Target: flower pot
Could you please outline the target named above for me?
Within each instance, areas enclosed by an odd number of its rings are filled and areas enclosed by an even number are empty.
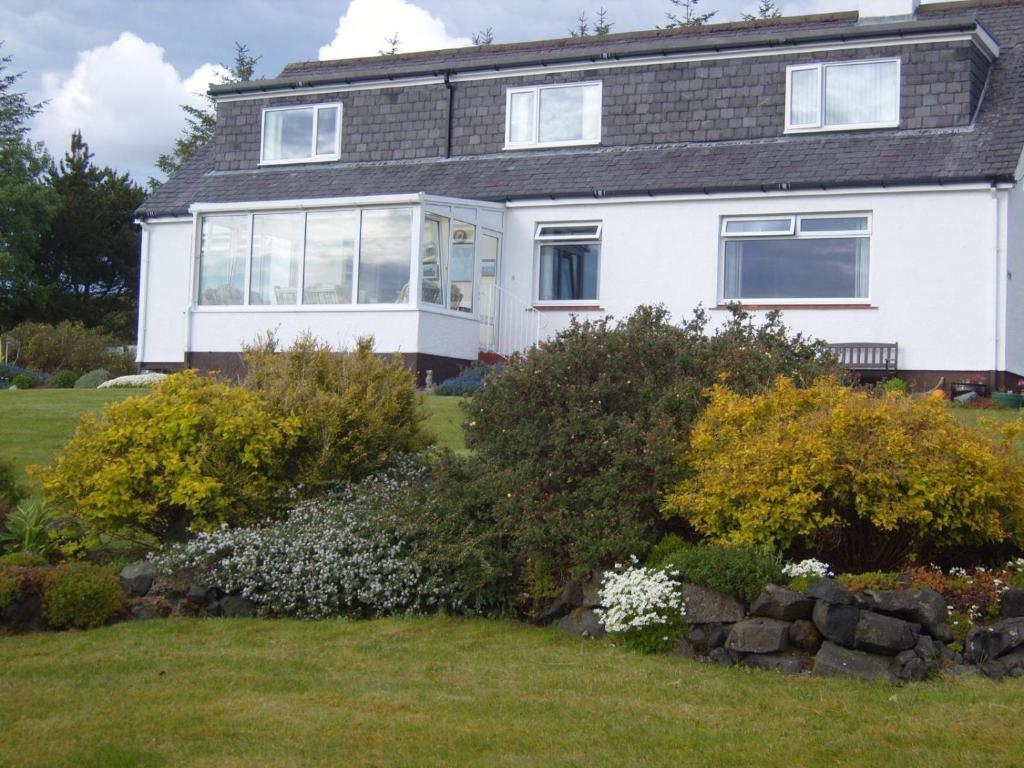
[[[1001,407],[1016,409],[1021,408],[1024,398],[1021,394],[1000,392],[995,392],[992,396],[993,401]]]

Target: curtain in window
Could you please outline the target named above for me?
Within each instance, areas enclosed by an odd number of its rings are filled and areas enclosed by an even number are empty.
[[[253,238],[249,304],[254,305],[298,304],[298,279],[303,249],[304,214],[278,214],[256,215],[253,219]]]
[[[447,260],[447,252],[449,224],[447,218],[435,217],[426,218],[421,257],[421,301],[437,305],[444,305],[442,289],[445,278],[444,273]]]
[[[542,301],[573,300],[593,300],[597,298],[597,283],[599,246],[595,244],[544,244],[540,250],[538,298]]]
[[[790,126],[814,126],[818,124],[819,74],[818,69],[803,69],[791,71],[790,90]]]
[[[897,98],[897,62],[875,62],[871,63],[825,67],[825,125],[848,125],[890,122],[897,120],[898,109]]]
[[[510,112],[509,125],[509,143],[528,143],[534,141],[533,131],[534,123],[535,92],[518,92],[511,95],[509,105]]]

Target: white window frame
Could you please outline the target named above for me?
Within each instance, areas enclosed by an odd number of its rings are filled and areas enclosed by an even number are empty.
[[[801,133],[880,129],[900,127],[901,83],[901,70],[902,66],[900,58],[881,58],[883,59],[854,60],[792,65],[786,67],[785,120],[784,133]],[[826,70],[835,67],[870,64],[883,64],[896,63],[896,119],[892,121],[831,125],[824,125]],[[792,78],[794,72],[816,70],[818,79],[817,100],[817,121],[813,124],[791,125],[791,116]]]
[[[870,211],[841,211],[807,214],[728,216],[722,217],[719,242],[718,287],[718,305],[728,304],[784,307],[788,305],[870,305],[872,301],[874,271],[873,234],[873,217]],[[725,298],[725,263],[726,241],[731,240],[754,239],[763,238],[767,234],[778,239],[829,239],[855,237],[868,239],[868,283],[866,296],[842,298],[812,297],[761,298],[755,297]],[[793,222],[792,234],[774,233],[725,233],[729,221],[746,220],[780,219],[791,218]],[[817,232],[801,232],[801,222],[806,219],[865,218],[868,226],[863,230],[836,230]]]
[[[534,274],[532,294],[534,306],[545,307],[596,307],[600,305],[601,289],[601,266],[603,259],[603,222],[590,220],[584,221],[554,221],[538,222],[535,227],[534,250]],[[597,278],[594,299],[542,300],[539,297],[540,287],[540,257],[541,247],[547,243],[572,244],[597,244],[599,248]],[[541,235],[542,229],[546,227],[564,227],[567,226],[579,227],[586,226],[595,226],[595,232],[592,236],[582,235]]]
[[[340,159],[340,152],[343,117],[343,105],[339,102],[323,102],[325,103],[291,105],[274,107],[267,107],[262,110],[261,120],[260,147],[260,166],[299,164],[319,162],[332,162]],[[274,112],[313,109],[313,128],[310,139],[310,156],[302,158],[292,158],[273,160],[264,160],[265,142],[265,125],[267,113]],[[334,152],[328,155],[316,155],[317,128],[320,110],[335,107],[338,111],[337,128],[335,140]]]
[[[794,235],[796,231],[796,215],[768,215],[766,216],[733,216],[723,217],[720,234],[725,238],[732,238],[741,237],[745,238],[756,237],[785,237]],[[779,221],[788,221],[788,229],[784,231],[765,231],[731,232],[727,231],[728,223],[742,221],[766,221],[764,220]]]
[[[589,146],[601,144],[603,116],[603,81],[592,81],[516,87],[506,88],[505,150],[509,150],[554,147]],[[580,87],[597,86],[599,106],[597,125],[597,138],[551,142],[540,142],[539,137],[541,92],[547,90]],[[513,94],[532,93],[534,105],[532,133],[531,140],[524,142],[511,142],[511,107]]]

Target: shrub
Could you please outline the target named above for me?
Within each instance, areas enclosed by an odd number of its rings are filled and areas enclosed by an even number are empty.
[[[685,447],[691,425],[704,404],[703,389],[723,377],[742,391],[759,392],[782,372],[809,381],[819,372],[836,370],[837,362],[822,344],[789,334],[775,313],[759,326],[739,311],[711,336],[704,335],[709,322],[702,310],[682,326],[673,325],[665,308],[642,307],[625,320],[573,321],[570,328],[506,363],[502,373],[464,404],[467,414],[467,442],[487,466],[486,472],[512,496],[513,513],[508,514],[531,561],[545,563],[555,583],[634,553],[645,553],[665,526],[658,513],[663,491],[681,477],[678,454]]]
[[[111,378],[110,372],[105,369],[99,368],[88,372],[79,377],[74,386],[77,389],[94,389]]]
[[[18,475],[10,462],[0,459],[0,525],[9,512],[13,508],[25,497],[25,492],[18,481]]]
[[[129,372],[135,367],[131,355],[126,352],[114,351],[114,340],[99,330],[85,328],[82,324],[65,321],[55,325],[32,322],[22,323],[12,330],[8,336],[16,343],[18,361],[26,367],[54,373],[64,369],[83,370],[106,368],[118,374]]]
[[[889,378],[879,386],[883,393],[899,395],[910,395],[910,388],[906,381],[898,378]]]
[[[441,396],[463,396],[478,392],[483,388],[487,376],[492,374],[497,375],[501,373],[501,365],[492,366],[477,362],[461,370],[457,375],[446,380],[434,387],[433,394]]]
[[[693,474],[675,487],[668,497],[665,511],[686,521],[703,534],[721,543],[809,548],[844,570],[891,570],[905,564],[911,555],[935,548],[1006,541],[1024,542],[1024,466],[1011,444],[1021,425],[1007,425],[998,433],[961,426],[943,403],[931,398],[875,397],[824,378],[804,390],[783,377],[768,393],[748,397],[718,385],[710,391],[710,403],[693,432],[686,467]]]
[[[46,558],[35,552],[27,550],[11,552],[0,556],[0,569],[4,566],[29,567],[34,567],[43,566],[47,564]]]
[[[145,373],[120,376],[106,380],[96,387],[102,389],[115,388],[151,388],[158,385],[167,378],[167,374],[159,373]]]
[[[72,511],[91,531],[115,531],[122,528],[139,529],[157,536],[183,537],[186,525],[199,530],[212,530],[224,523],[238,524],[260,519],[280,509],[292,484],[287,465],[299,431],[296,417],[271,415],[259,394],[187,371],[169,377],[150,393],[106,406],[101,416],[86,414],[54,464],[39,472],[47,499]]]
[[[625,646],[646,653],[669,651],[676,646],[685,628],[685,603],[678,583],[670,571],[635,566],[637,561],[633,558],[633,564],[625,568],[618,567],[605,575],[600,593],[602,607],[596,610],[606,630],[613,636],[620,638]]]
[[[25,390],[34,388],[36,385],[36,380],[27,374],[19,374],[11,378],[10,385],[20,390]]]
[[[75,372],[69,369],[63,369],[49,379],[48,384],[51,387],[61,389],[70,388],[74,388],[79,377]]]
[[[702,586],[737,597],[747,602],[753,602],[767,585],[784,582],[781,561],[777,554],[768,550],[752,547],[726,547],[702,544],[685,544],[670,551],[658,561],[651,561],[652,566],[677,573],[680,580]]]
[[[837,581],[843,585],[849,592],[854,593],[866,590],[893,590],[901,587],[900,575],[894,572],[883,572],[875,571],[856,574],[842,574],[837,577]]]
[[[46,575],[42,588],[43,613],[47,623],[56,628],[73,628],[86,629],[100,626],[125,608],[125,595],[116,576],[97,566],[85,563],[68,563],[57,567]]]
[[[995,618],[999,613],[999,602],[1001,593],[1012,579],[1011,571],[993,571],[983,568],[976,568],[969,571],[962,568],[952,568],[946,575],[937,567],[936,566],[908,568],[907,574],[914,588],[929,588],[941,593],[946,600],[951,611],[969,616],[972,621]]]
[[[22,586],[22,581],[20,573],[7,569],[0,568],[0,612],[21,598],[23,593]]]
[[[405,368],[397,356],[385,361],[373,353],[372,339],[359,340],[354,350],[338,353],[307,334],[296,341],[288,351],[278,353],[276,340],[270,335],[244,351],[248,374],[243,385],[259,394],[278,417],[298,420],[298,439],[289,459],[294,478],[311,493],[337,482],[358,480],[388,465],[397,456],[421,449],[427,442],[421,427],[423,418],[412,372]]]
[[[50,528],[53,521],[53,516],[48,508],[38,500],[16,507],[14,511],[8,514],[0,534],[0,541],[7,550],[30,552],[43,557],[51,549]]]

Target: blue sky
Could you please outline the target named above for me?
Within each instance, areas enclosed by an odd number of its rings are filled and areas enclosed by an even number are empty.
[[[497,43],[564,36],[582,9],[592,18],[601,3],[584,4],[581,0],[386,0],[306,0],[300,3],[241,0],[206,2],[191,0],[5,0],[0,10],[0,36],[5,42],[3,52],[14,56],[16,69],[26,72],[21,86],[35,101],[49,100],[34,126],[34,134],[56,154],[62,154],[74,129],[81,129],[99,161],[127,171],[142,183],[155,172],[151,164],[158,153],[169,148],[182,125],[181,102],[199,103],[199,94],[217,74],[217,63],[231,60],[234,41],[244,42],[261,58],[258,72],[271,77],[289,61],[373,55],[391,33],[398,32],[402,52],[463,45],[474,32],[491,25]],[[603,0],[615,32],[642,29],[662,24],[670,0]],[[780,5],[787,15],[855,7],[856,0],[781,0]],[[756,8],[757,0],[701,0],[701,10],[719,10],[716,20],[731,21]]]

